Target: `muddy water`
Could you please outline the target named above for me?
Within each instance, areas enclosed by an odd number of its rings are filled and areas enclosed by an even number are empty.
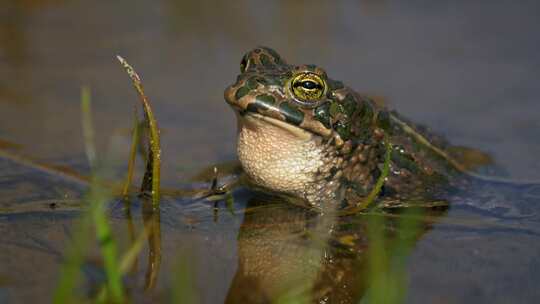
[[[205,186],[187,179],[209,165],[235,159],[235,119],[223,100],[223,89],[235,79],[242,53],[257,45],[268,45],[279,51],[290,62],[320,64],[334,77],[365,93],[384,97],[390,106],[412,119],[428,125],[454,143],[489,152],[498,164],[487,171],[516,180],[540,180],[540,124],[539,115],[540,43],[537,37],[539,5],[534,1],[498,1],[431,3],[424,1],[240,1],[216,3],[209,1],[61,1],[3,0],[0,11],[0,146],[5,152],[52,166],[66,166],[83,175],[89,174],[81,134],[79,96],[82,84],[91,87],[99,155],[115,154],[117,160],[127,159],[135,93],[113,55],[120,54],[137,68],[152,99],[162,132],[164,186],[178,188]],[[343,292],[333,295],[354,303],[365,295],[370,282],[363,253],[367,249],[361,223],[337,223],[354,231],[354,252],[326,251],[299,232],[312,229],[318,235],[326,224],[299,210],[282,206],[245,213],[245,209],[272,200],[244,188],[235,191],[232,209],[222,202],[195,201],[187,197],[166,198],[161,214],[161,265],[154,290],[144,293],[149,262],[146,249],[128,283],[135,301],[166,300],[174,278],[174,265],[185,255],[192,265],[192,289],[204,304],[276,295],[282,291],[278,278],[295,278],[295,274],[304,273],[316,282],[317,290],[341,290],[323,276],[344,277]],[[540,277],[539,204],[540,188],[493,184],[483,185],[457,195],[447,213],[418,233],[407,265],[408,303],[535,303],[540,301],[536,283]],[[77,202],[85,186],[75,180],[12,160],[0,157],[0,302],[40,302],[51,297],[80,206]],[[124,249],[129,242],[128,222],[119,204],[112,204],[114,229]],[[101,281],[100,262],[90,259],[83,269],[89,281]],[[137,202],[132,211],[136,228],[142,226],[142,209]],[[328,253],[335,266],[320,262],[323,251]],[[250,265],[252,259],[266,260],[266,266]],[[121,161],[113,164],[121,171],[126,165]],[[254,276],[246,276],[246,268],[253,269]],[[305,259],[316,263],[305,267]],[[313,269],[326,269],[314,274]]]

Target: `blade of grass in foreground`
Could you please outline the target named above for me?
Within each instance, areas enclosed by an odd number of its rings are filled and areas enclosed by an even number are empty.
[[[91,211],[95,226],[98,243],[104,260],[104,264],[107,282],[108,294],[112,303],[124,303],[124,294],[122,281],[122,277],[118,261],[117,245],[113,238],[110,225],[109,224],[105,204],[110,196],[104,189],[100,188],[99,184],[96,180],[92,182],[92,188],[88,196],[88,201],[92,204]]]
[[[80,277],[80,268],[83,263],[84,255],[89,246],[89,233],[92,221],[95,225],[97,238],[104,260],[107,283],[107,291],[110,296],[109,302],[118,303],[124,303],[124,296],[117,258],[116,244],[112,237],[105,208],[105,203],[110,197],[110,192],[104,188],[102,184],[99,180],[99,171],[96,167],[97,162],[96,157],[96,153],[93,141],[94,133],[91,114],[91,100],[89,88],[83,87],[81,93],[81,105],[83,133],[85,142],[85,149],[92,171],[90,181],[90,188],[84,199],[89,206],[89,212],[85,212],[82,217],[81,222],[76,226],[74,238],[68,252],[66,263],[63,265],[59,284],[54,294],[53,303],[76,303],[76,299],[75,290]]]
[[[56,304],[71,303],[78,303],[75,293],[78,284],[81,278],[81,272],[80,270],[84,261],[84,255],[88,249],[91,237],[90,238],[91,218],[88,213],[85,213],[83,217],[75,225],[75,232],[72,239],[70,241],[64,263],[61,267],[59,282],[54,292],[52,302]]]
[[[104,188],[102,184],[99,180],[100,169],[96,167],[96,155],[94,147],[93,138],[94,129],[92,124],[91,111],[91,102],[90,93],[87,88],[83,88],[81,101],[82,109],[83,132],[85,140],[85,146],[87,155],[92,169],[90,189],[86,197],[87,202],[90,204],[90,210],[95,226],[98,243],[104,260],[104,264],[107,282],[107,294],[110,295],[110,302],[117,303],[124,303],[124,294],[121,275],[118,261],[117,246],[112,236],[111,229],[109,224],[105,205],[111,194],[109,190]]]
[[[144,92],[141,80],[139,76],[128,62],[120,56],[116,56],[130,77],[143,105],[144,115],[150,134],[150,138],[149,157],[145,174],[141,188],[141,191],[145,192],[149,190],[152,195],[152,202],[154,209],[158,209],[159,205],[160,189],[160,163],[161,155],[159,131],[157,123],[150,105],[150,102]]]
[[[133,242],[130,248],[125,252],[120,261],[120,271],[122,275],[126,275],[132,269],[133,265],[137,263],[138,256],[142,250],[144,246],[145,241],[148,237],[149,233],[147,229],[143,229],[143,231],[139,235]],[[106,288],[102,288],[98,294],[97,298],[95,302],[102,303],[106,302],[107,296],[107,292]]]

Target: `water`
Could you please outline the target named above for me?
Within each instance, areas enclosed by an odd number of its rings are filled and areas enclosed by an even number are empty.
[[[223,89],[235,80],[242,54],[257,45],[271,46],[291,63],[317,63],[333,77],[365,93],[384,97],[390,106],[411,119],[427,125],[453,143],[486,151],[496,160],[496,173],[515,180],[540,180],[538,156],[540,152],[539,88],[540,44],[537,37],[539,3],[532,1],[450,1],[436,4],[426,1],[246,1],[223,2],[199,1],[61,1],[4,0],[0,12],[0,145],[12,153],[50,165],[69,167],[84,175],[88,173],[82,138],[79,98],[81,85],[88,85],[92,90],[98,154],[118,153],[117,158],[127,160],[133,106],[138,102],[129,80],[113,56],[120,54],[136,67],[152,100],[162,133],[164,186],[172,188],[197,186],[187,179],[212,164],[234,160],[236,121],[223,99]],[[416,243],[407,265],[408,303],[537,303],[540,299],[536,283],[539,278],[538,194],[533,188],[528,195],[512,196],[520,190],[500,185],[496,193],[505,206],[517,207],[530,216],[501,216],[500,209],[483,212],[482,188],[464,194]],[[52,295],[77,207],[51,211],[46,206],[61,197],[76,201],[84,186],[5,159],[0,162],[0,204],[7,214],[0,216],[0,302],[40,302]],[[255,194],[245,188],[235,192],[234,216],[221,202],[216,215],[210,202],[192,202],[187,198],[170,199],[162,214],[161,243],[162,262],[155,290],[149,294],[134,292],[137,299],[165,299],[172,280],[171,270],[182,254],[193,256],[194,289],[203,303],[220,303],[232,295],[247,246],[238,235],[246,225],[243,211]],[[125,217],[116,207],[113,221],[124,249],[128,241]],[[140,257],[139,268],[130,285],[144,287],[146,257]],[[99,267],[89,266],[90,277],[99,279]],[[140,209],[133,209],[136,225],[140,225]],[[354,287],[355,297],[362,297],[364,288]]]

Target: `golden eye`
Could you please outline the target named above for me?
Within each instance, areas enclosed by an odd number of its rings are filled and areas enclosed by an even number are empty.
[[[302,101],[316,101],[322,98],[326,92],[327,87],[325,81],[318,75],[310,72],[300,74],[294,77],[291,82],[291,90],[294,96],[298,99]]]

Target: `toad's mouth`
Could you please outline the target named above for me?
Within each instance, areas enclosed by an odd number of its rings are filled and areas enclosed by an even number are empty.
[[[239,130],[243,127],[254,129],[262,128],[269,125],[275,127],[284,131],[284,134],[292,135],[298,139],[309,140],[319,136],[309,131],[303,129],[299,127],[271,117],[262,115],[257,113],[249,112],[240,113],[236,110],[235,112],[237,116]]]

